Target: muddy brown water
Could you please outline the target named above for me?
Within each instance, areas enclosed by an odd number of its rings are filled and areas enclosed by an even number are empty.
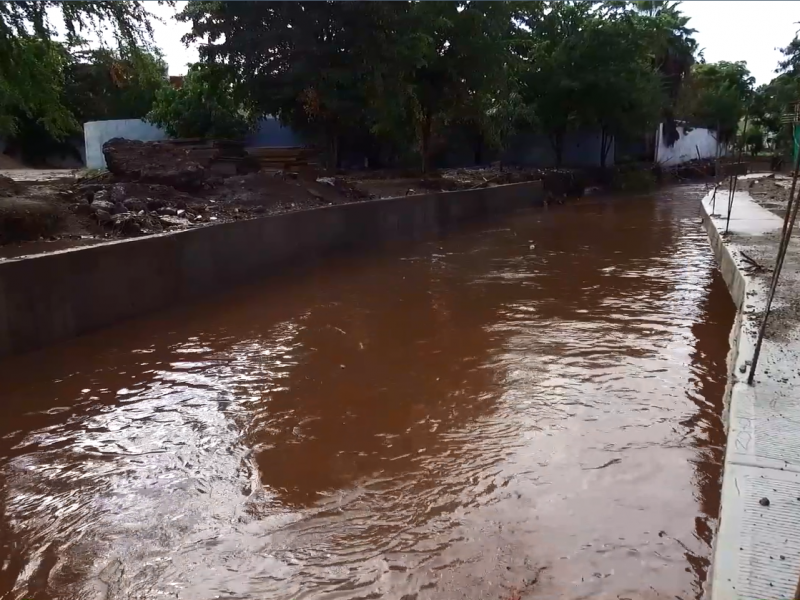
[[[705,588],[719,504],[719,485],[725,437],[722,422],[728,338],[735,313],[700,224],[699,187],[683,187],[637,198],[598,198],[469,226],[437,239],[328,259],[209,301],[127,323],[41,352],[0,362],[0,595],[4,598],[265,598],[696,598]]]

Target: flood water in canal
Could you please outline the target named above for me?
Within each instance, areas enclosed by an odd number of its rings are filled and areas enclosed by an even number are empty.
[[[188,307],[179,307],[0,364],[0,597],[21,599],[246,598],[261,599],[590,598],[698,598],[704,593],[719,505],[719,487],[725,438],[722,417],[728,341],[735,313],[700,223],[699,186],[670,189],[645,197],[593,198],[470,225],[435,239],[337,256]]]

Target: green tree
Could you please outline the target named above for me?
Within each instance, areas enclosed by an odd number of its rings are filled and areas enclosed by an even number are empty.
[[[159,52],[144,52],[134,48],[117,49],[103,48],[91,50],[79,50],[72,53],[64,71],[64,104],[80,123],[97,120],[143,118],[151,109],[157,92],[168,84],[167,66]]]
[[[589,2],[547,2],[543,11],[539,6],[533,6],[533,11],[525,13],[521,20],[528,35],[519,42],[518,49],[527,68],[521,74],[522,95],[535,117],[537,127],[548,136],[556,157],[556,165],[561,166],[563,159],[563,141],[568,130],[580,126],[587,118],[585,108],[589,100],[583,93],[583,77],[585,69],[575,69],[576,59],[582,52],[582,33],[592,19],[598,18],[593,12],[593,4]]]
[[[580,47],[580,58],[577,62],[584,67],[581,86],[589,102],[583,109],[582,122],[599,127],[601,135],[600,164],[604,169],[613,139],[622,136],[630,137],[650,131],[657,123],[665,100],[659,74],[653,67],[649,58],[641,21],[628,15],[590,20],[583,33],[584,42]]]
[[[146,46],[151,38],[150,15],[142,2],[135,1],[129,2],[60,2],[52,1],[0,2],[0,134],[9,134],[16,130],[20,116],[26,115],[35,118],[49,134],[62,137],[75,130],[77,122],[64,102],[63,94],[64,70],[69,61],[63,45],[53,41],[55,32],[48,18],[48,12],[58,12],[63,20],[66,38],[66,47],[72,47],[81,42],[80,34],[89,31],[110,31],[119,46],[137,47]]]
[[[690,79],[682,94],[679,111],[680,116],[692,125],[706,127],[717,130],[721,141],[730,141],[737,133],[740,121],[744,116],[752,99],[754,80],[744,62],[733,62],[721,61],[716,63],[700,63],[693,67]]]
[[[522,74],[524,96],[531,105],[540,129],[550,138],[556,157],[557,166],[562,164],[564,135],[571,129],[598,128],[601,132],[600,164],[604,167],[614,136],[642,132],[657,121],[662,102],[659,74],[655,70],[649,53],[646,22],[618,5],[600,6],[590,2],[544,2],[546,9],[529,16],[525,22],[528,38],[522,46],[527,53],[524,57],[527,70]]]
[[[746,130],[742,132],[743,139],[742,140],[744,147],[748,149],[753,157],[764,149],[764,133],[759,125],[754,123],[749,123]]]
[[[464,2],[418,2],[412,4],[411,19],[405,34],[397,43],[410,50],[396,66],[405,90],[411,119],[414,123],[423,172],[430,167],[432,142],[438,131],[453,121],[471,126],[481,137],[491,136],[499,122],[491,120],[491,108],[508,97],[507,80],[511,58],[509,46],[512,33],[512,6],[506,3]]]
[[[384,92],[390,79],[387,72],[394,46],[385,39],[393,32],[396,15],[408,10],[407,3],[349,2],[244,2],[234,3],[201,1],[189,3],[179,18],[192,24],[191,33],[184,39],[206,41],[200,48],[201,61],[229,70],[231,80],[236,82],[233,93],[260,114],[272,115],[325,146],[333,164],[337,164],[341,137],[370,129],[371,117],[369,109],[371,95]]]
[[[240,138],[253,128],[255,121],[254,116],[235,100],[231,92],[231,86],[225,71],[207,66],[195,66],[186,76],[181,87],[176,89],[170,86],[163,87],[157,93],[151,110],[146,116],[146,120],[165,129],[170,137],[185,138],[232,139]]]
[[[689,18],[680,12],[680,2],[669,2],[658,0],[639,0],[632,3],[642,18],[642,30],[645,34],[645,41],[648,45],[651,58],[654,66],[662,76],[663,84],[668,101],[665,105],[665,115],[669,118],[678,100],[683,83],[688,77],[695,62],[695,54],[698,48],[696,40],[692,37],[696,30],[688,27]]]
[[[768,84],[762,85],[755,91],[752,110],[754,123],[758,124],[762,129],[766,137],[772,140],[775,150],[779,152],[786,152],[790,151],[792,136],[792,126],[782,121],[782,116],[790,111],[792,105],[800,100],[800,78],[788,72],[777,76]]]

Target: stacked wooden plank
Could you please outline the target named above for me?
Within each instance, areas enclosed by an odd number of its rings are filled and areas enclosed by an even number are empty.
[[[249,147],[246,150],[251,157],[255,158],[262,167],[272,168],[291,169],[308,165],[314,156],[312,149],[301,147]]]

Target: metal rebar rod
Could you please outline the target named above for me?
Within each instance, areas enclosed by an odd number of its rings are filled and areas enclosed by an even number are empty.
[[[763,318],[760,327],[747,381],[749,385],[753,385],[755,372],[758,362],[772,304],[787,250],[790,241],[800,202],[795,196],[798,176],[798,170],[800,170],[800,153],[799,151],[795,161],[792,185],[787,204],[783,227],[768,297]]]
[[[725,234],[728,234],[729,230],[729,226],[732,209],[733,201],[735,194],[738,181],[738,175],[734,175],[733,180],[732,189],[729,197],[728,210],[726,221],[726,225]],[[739,151],[737,159],[737,166],[741,163],[741,159],[744,145],[744,141],[749,118],[749,110],[745,115],[744,125],[742,135],[739,146]]]

